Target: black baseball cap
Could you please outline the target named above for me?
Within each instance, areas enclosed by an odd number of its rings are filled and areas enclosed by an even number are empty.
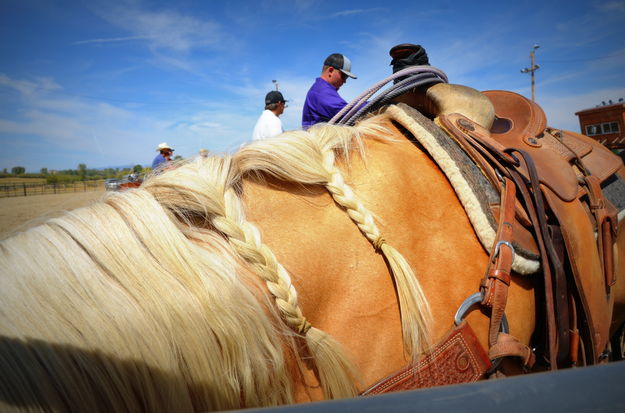
[[[337,53],[333,53],[327,57],[324,63],[324,66],[330,66],[334,68],[339,70],[346,75],[354,79],[358,78],[353,74],[351,72],[351,61],[345,56],[341,54]]]
[[[282,102],[288,102],[284,98],[280,91],[271,91],[266,95],[265,100],[265,105]]]

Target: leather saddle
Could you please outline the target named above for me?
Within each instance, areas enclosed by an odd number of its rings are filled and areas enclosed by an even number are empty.
[[[537,104],[513,92],[494,90],[481,93],[493,104],[494,118],[488,129],[459,112],[437,115],[442,127],[461,144],[494,184],[503,190],[500,176],[510,174],[511,169],[521,177],[515,181],[517,188],[525,185],[524,191],[540,199],[535,202],[533,215],[527,212],[529,201],[521,209],[517,201],[515,225],[517,233],[528,231],[534,236],[515,240],[519,244],[530,242],[526,247],[532,249],[538,238],[543,238],[544,247],[538,251],[542,255],[550,255],[550,259],[542,261],[543,273],[549,272],[544,281],[546,306],[542,316],[547,318],[545,340],[550,342],[551,354],[547,356],[549,367],[574,365],[582,358],[585,364],[594,364],[601,360],[608,343],[612,304],[610,288],[615,282],[613,247],[616,239],[616,210],[602,192],[601,184],[623,167],[621,159],[592,139],[576,133],[548,128],[544,112]],[[530,225],[530,221],[543,217],[545,222],[542,230],[536,225]]]
[[[421,125],[432,119],[440,128],[441,141],[453,141],[470,160],[468,164],[460,157],[455,164],[478,173],[500,196],[485,196],[497,226],[496,238],[490,247],[491,259],[481,284],[477,300],[491,311],[488,355],[484,353],[466,322],[453,326],[446,338],[437,344],[422,361],[382,380],[362,394],[369,394],[478,380],[486,375],[497,375],[495,360],[501,357],[517,357],[528,370],[538,360],[548,369],[598,363],[605,359],[613,304],[611,289],[615,282],[614,253],[617,223],[616,210],[602,191],[609,181],[621,181],[619,190],[625,187],[623,179],[615,175],[623,166],[621,159],[597,142],[577,133],[549,128],[543,110],[535,103],[516,93],[496,90],[481,93],[468,87],[442,83],[398,96],[394,101],[402,111]],[[537,330],[531,348],[501,331],[515,253],[515,249],[530,252],[539,257],[542,279],[536,278],[537,312]],[[416,139],[416,130],[407,129]],[[440,360],[448,360],[451,368]]]
[[[583,135],[548,127],[545,114],[537,104],[516,93],[498,90],[479,92],[469,87],[449,84],[438,84],[399,96],[393,102],[408,104],[436,122],[467,154],[499,193],[503,194],[502,176],[511,178],[510,169],[520,176],[514,184],[525,192],[527,197],[538,198],[535,202],[523,201],[521,194],[514,204],[515,214],[511,221],[512,233],[510,243],[529,255],[550,256],[540,264],[543,272],[547,274],[544,281],[545,290],[541,299],[548,303],[540,316],[548,320],[545,335],[549,337],[551,353],[558,352],[558,362],[551,360],[547,362],[551,368],[578,363],[578,352],[585,363],[592,364],[600,360],[608,342],[613,299],[609,291],[615,280],[613,247],[616,237],[617,211],[603,193],[602,187],[622,166],[621,159],[599,143]],[[495,219],[502,213],[502,205],[492,204],[491,208]],[[542,217],[543,228],[533,224]],[[579,331],[583,337],[580,343],[577,337]],[[555,353],[546,357],[555,360]],[[532,178],[536,181],[532,189]]]

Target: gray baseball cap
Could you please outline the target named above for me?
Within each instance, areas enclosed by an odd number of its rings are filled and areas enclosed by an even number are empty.
[[[334,53],[327,57],[324,63],[324,66],[330,66],[334,68],[339,70],[346,75],[354,79],[358,78],[353,74],[351,72],[351,61],[347,57],[342,54]]]

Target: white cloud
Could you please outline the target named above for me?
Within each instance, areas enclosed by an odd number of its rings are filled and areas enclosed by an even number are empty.
[[[25,95],[32,95],[43,92],[62,89],[56,82],[48,77],[36,77],[32,80],[19,80],[11,78],[4,73],[0,73],[0,86],[4,86],[15,90]]]
[[[90,167],[99,167],[141,163],[148,164],[152,158],[153,145],[164,140],[175,146],[177,153],[185,157],[195,155],[200,147],[208,147],[214,152],[232,151],[249,138],[257,115],[254,111],[241,111],[240,98],[226,103],[209,100],[192,102],[188,110],[182,105],[164,115],[158,112],[145,112],[145,105],[137,104],[130,108],[68,94],[48,93],[52,90],[62,90],[61,86],[49,78],[17,79],[1,74],[0,85],[19,92],[13,106],[20,113],[7,119],[0,118],[0,143],[20,146],[19,152],[0,156],[0,166],[9,168],[15,165],[23,165],[30,171],[37,171],[43,166],[53,169],[65,169],[68,161],[53,153],[61,153],[85,163]],[[242,88],[236,92],[255,108],[249,89]],[[258,89],[258,107],[262,109],[262,101],[265,92]],[[49,160],[44,160],[32,153],[50,153]]]
[[[607,2],[603,2],[599,3],[598,8],[605,11],[612,12],[614,11],[619,12],[625,13],[625,2],[621,1],[609,1]]]
[[[128,37],[105,38],[92,39],[73,42],[75,43],[72,44],[77,45],[95,43],[103,43],[124,42],[138,40],[144,40],[149,39],[149,36],[126,36]]]
[[[370,8],[368,9],[356,9],[344,10],[337,12],[331,14],[330,17],[334,18],[339,17],[341,17],[357,15],[368,13],[374,13],[380,11],[384,9],[378,8]]]
[[[185,54],[196,48],[211,46],[216,47],[223,43],[226,35],[219,23],[211,20],[204,20],[172,10],[149,10],[139,2],[125,3],[120,4],[108,5],[95,9],[97,13],[111,24],[133,34],[128,37],[122,37],[118,39],[142,39],[146,41],[150,49],[156,51],[158,50]],[[94,39],[80,41],[84,43],[98,41]]]
[[[617,100],[621,97],[625,97],[625,88],[608,88],[580,94],[564,94],[560,96],[547,96],[543,98],[538,102],[545,111],[547,116],[549,125],[558,128],[572,130],[578,132],[580,131],[579,124],[579,120],[575,113],[595,106],[609,99]]]

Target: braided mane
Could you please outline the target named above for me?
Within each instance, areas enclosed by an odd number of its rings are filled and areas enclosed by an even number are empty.
[[[294,183],[324,186],[379,252],[387,258],[398,288],[406,352],[415,358],[424,349],[427,340],[428,306],[414,275],[400,253],[385,242],[372,215],[344,181],[340,167],[348,164],[353,152],[364,153],[363,137],[391,135],[377,116],[362,121],[356,127],[319,125],[305,131],[288,132],[270,140],[253,142],[231,155],[195,159],[145,181],[140,189],[106,195],[102,202],[76,210],[0,243],[0,292],[0,404],[27,408],[98,410],[214,410],[293,403],[293,364],[304,360],[313,367],[327,398],[355,396],[357,373],[337,343],[328,335],[311,325],[302,312],[291,277],[262,239],[259,229],[245,218],[246,205],[242,204],[242,182],[249,177],[263,175]],[[29,360],[27,367],[15,364],[15,360]]]

